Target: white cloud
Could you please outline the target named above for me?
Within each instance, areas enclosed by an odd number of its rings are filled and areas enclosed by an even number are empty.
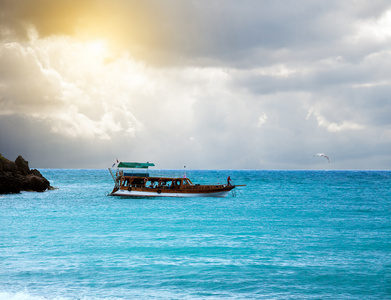
[[[390,42],[391,36],[391,10],[387,10],[379,18],[375,19],[364,20],[358,23],[357,27],[359,28],[353,37],[351,37],[352,41],[356,43],[363,41]]]
[[[359,163],[363,157],[370,157],[376,168],[389,166],[390,122],[391,107],[389,99],[391,78],[388,65],[391,49],[389,31],[390,3],[379,0],[373,2],[301,1],[282,6],[278,2],[252,1],[250,6],[243,6],[234,1],[218,2],[211,6],[193,2],[169,2],[170,9],[161,13],[173,18],[162,26],[163,37],[167,38],[167,28],[175,29],[171,38],[152,45],[148,42],[131,47],[126,46],[114,53],[108,37],[100,36],[88,40],[77,35],[62,35],[55,31],[41,37],[43,23],[36,20],[38,31],[30,27],[27,40],[12,39],[13,31],[1,26],[6,38],[0,46],[0,123],[17,127],[20,121],[20,128],[6,127],[24,138],[16,139],[2,127],[0,131],[10,143],[0,145],[7,149],[12,142],[22,147],[28,135],[36,136],[45,130],[44,137],[53,140],[48,148],[80,155],[77,145],[83,141],[83,149],[101,147],[100,158],[117,155],[125,159],[153,160],[161,167],[189,166],[199,168],[316,168],[311,155],[319,151],[333,154],[333,167],[342,168]],[[352,148],[359,149],[358,159],[344,164]],[[145,57],[155,57],[153,53],[161,55],[166,59],[149,61]],[[133,51],[137,48],[146,53],[143,61]],[[30,132],[28,127],[35,128],[37,134]],[[177,18],[184,11],[187,18]],[[128,43],[133,39],[123,36]]]
[[[207,95],[211,97],[222,98],[226,96],[229,76],[224,70],[213,68],[175,68],[155,69],[133,60],[127,54],[105,63],[108,54],[101,42],[84,43],[71,38],[55,37],[44,39],[34,38],[24,44],[16,43],[3,45],[0,59],[11,69],[19,70],[12,77],[8,72],[6,79],[1,82],[3,98],[1,104],[2,114],[25,114],[50,122],[53,132],[73,137],[98,138],[109,139],[111,134],[123,130],[123,133],[133,136],[143,130],[160,130],[182,132],[189,128],[196,117],[193,113],[193,107],[198,99]],[[24,83],[23,90],[15,85]],[[29,72],[29,77],[24,73],[27,68]]]
[[[319,110],[321,110],[321,108],[317,108],[313,107],[309,109],[308,114],[306,118],[308,121],[312,115],[316,118],[318,126],[325,128],[330,132],[338,132],[348,130],[361,130],[365,128],[362,124],[359,124],[351,121],[345,120],[341,120],[338,122],[332,122],[327,119]]]
[[[267,116],[264,112],[258,119],[257,127],[259,127],[259,128],[263,126],[267,121]]]

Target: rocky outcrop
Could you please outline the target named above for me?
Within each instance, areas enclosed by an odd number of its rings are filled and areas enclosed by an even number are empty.
[[[50,183],[47,179],[43,177],[41,173],[36,169],[30,170],[28,163],[22,156],[18,156],[15,162],[9,160],[5,158],[0,154],[0,194],[18,193],[22,191],[33,191],[42,192],[48,190],[53,189],[50,185]]]

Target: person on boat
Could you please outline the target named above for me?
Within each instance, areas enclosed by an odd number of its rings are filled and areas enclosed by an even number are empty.
[[[232,181],[230,177],[231,176],[228,176],[227,181],[227,185],[230,186],[231,185],[231,181]]]

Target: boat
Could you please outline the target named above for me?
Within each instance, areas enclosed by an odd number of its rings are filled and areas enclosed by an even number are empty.
[[[194,184],[190,179],[186,177],[186,173],[183,177],[168,177],[150,176],[147,168],[155,166],[153,163],[123,162],[116,162],[109,170],[115,184],[110,196],[135,197],[224,197],[238,185],[234,185],[229,176],[228,176],[226,184],[207,184],[209,185]],[[113,172],[114,166],[116,170]]]

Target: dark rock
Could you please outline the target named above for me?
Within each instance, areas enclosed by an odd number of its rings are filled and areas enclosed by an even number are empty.
[[[18,193],[21,191],[34,191],[41,192],[53,189],[50,185],[50,182],[45,178],[42,175],[37,169],[29,170],[28,162],[20,156],[13,162],[5,158],[0,154],[0,194]]]
[[[28,174],[25,178],[24,183],[23,190],[29,191],[33,191],[42,192],[48,189],[50,185],[49,181],[43,177],[37,176],[32,174]]]
[[[17,173],[18,171],[17,167],[15,163],[2,156],[0,156],[0,158],[2,166],[2,171],[6,172]]]
[[[19,155],[15,161],[17,168],[22,175],[26,175],[30,173],[30,169],[27,161],[23,159],[23,157]]]
[[[19,193],[22,189],[23,183],[18,176],[16,176],[9,172],[6,172],[0,171],[0,194]]]
[[[44,178],[43,177],[43,175],[39,172],[40,171],[36,169],[32,169],[31,171],[30,169],[30,174],[32,174],[36,176]]]

